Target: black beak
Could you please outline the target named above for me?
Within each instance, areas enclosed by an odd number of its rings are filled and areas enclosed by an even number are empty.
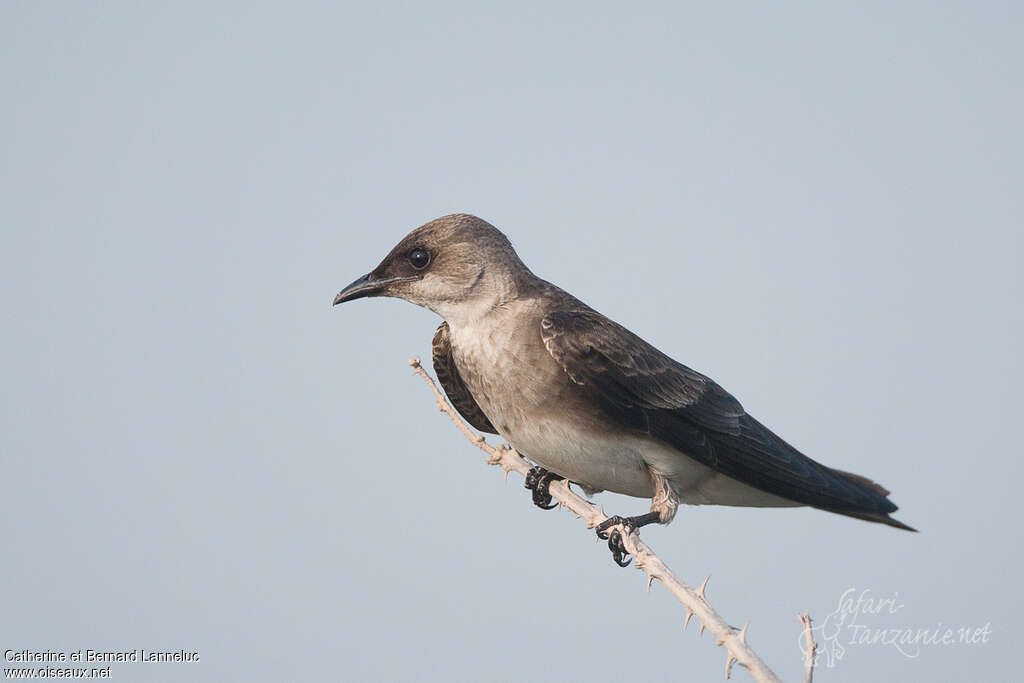
[[[380,294],[386,290],[387,286],[393,283],[421,279],[417,276],[377,279],[373,278],[371,273],[359,278],[340,291],[333,300],[333,305],[369,296]]]

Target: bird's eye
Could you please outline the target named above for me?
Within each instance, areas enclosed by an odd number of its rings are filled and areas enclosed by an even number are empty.
[[[409,254],[409,260],[413,267],[420,270],[426,267],[430,262],[430,254],[425,248],[417,247],[412,250]]]

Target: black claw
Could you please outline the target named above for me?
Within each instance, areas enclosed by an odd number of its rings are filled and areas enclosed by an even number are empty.
[[[656,515],[650,514],[637,517],[624,518],[619,516],[614,516],[607,519],[595,528],[597,535],[600,539],[608,541],[608,546],[612,553],[613,559],[619,567],[625,567],[630,564],[631,559],[624,545],[622,534],[618,528],[608,532],[609,528],[621,525],[627,529],[627,533],[654,520]]]
[[[535,505],[543,509],[548,510],[555,508],[558,504],[552,502],[552,497],[549,492],[549,484],[553,481],[564,479],[562,477],[550,472],[536,465],[528,471],[524,486],[528,489],[532,489],[532,499]]]
[[[631,562],[632,557],[629,557],[623,543],[621,534],[618,530],[614,530],[611,534],[608,540],[608,546],[612,553],[613,560],[619,567],[627,567]]]
[[[532,498],[535,505],[545,510],[549,510],[557,507],[557,503],[552,502],[553,499],[551,495],[546,493],[542,493],[540,489],[534,489]]]

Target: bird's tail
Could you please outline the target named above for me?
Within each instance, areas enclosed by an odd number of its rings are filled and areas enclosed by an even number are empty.
[[[892,508],[889,512],[868,512],[853,510],[830,509],[830,511],[847,516],[888,525],[897,528],[917,533],[916,529],[891,517],[888,513],[896,511],[898,507],[890,502]],[[827,468],[832,472],[858,485],[869,489],[885,497],[891,494],[889,490],[875,482],[863,476],[832,468]]]

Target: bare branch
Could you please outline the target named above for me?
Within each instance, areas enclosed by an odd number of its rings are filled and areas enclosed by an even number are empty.
[[[817,645],[813,638],[812,627],[812,621],[808,611],[801,614],[796,614],[798,619],[804,627],[805,651],[805,668],[804,683],[812,683],[813,679],[813,670],[815,662],[817,649]]]
[[[634,558],[634,566],[648,574],[648,587],[656,579],[687,609],[684,628],[695,615],[701,626],[701,634],[706,629],[714,635],[716,643],[727,650],[726,675],[728,679],[734,662],[747,669],[755,680],[763,682],[781,681],[747,644],[747,625],[740,630],[732,627],[712,608],[706,596],[707,578],[697,591],[680,580],[640,538],[635,530],[618,524],[625,548]],[[506,473],[513,470],[525,476],[532,466],[516,451],[509,446],[492,446],[486,442],[485,437],[472,431],[455,411],[422,367],[418,358],[410,358],[409,363],[431,388],[435,394],[439,411],[446,413],[468,440],[487,454],[486,463],[501,466]],[[593,528],[608,518],[603,512],[570,489],[566,480],[550,482],[549,492],[562,505],[584,520],[588,528]]]

